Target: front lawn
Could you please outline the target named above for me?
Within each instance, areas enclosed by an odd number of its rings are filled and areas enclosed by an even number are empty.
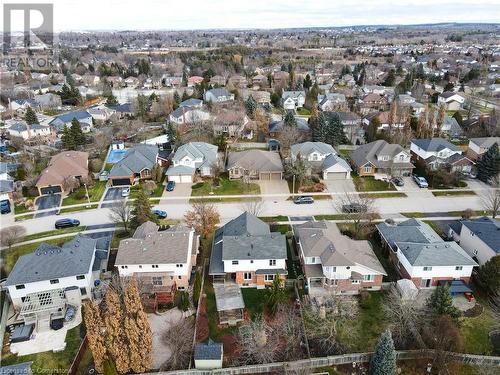
[[[288,216],[278,215],[278,216],[260,217],[258,218],[261,219],[263,221],[268,223],[273,222],[288,222],[289,220]]]
[[[297,110],[297,114],[301,116],[310,116],[311,114],[311,113],[308,109],[304,108],[301,108]]]
[[[449,190],[445,190],[443,191],[433,191],[432,194],[437,197],[459,196],[466,196],[475,195],[477,194],[473,191],[457,191]]]
[[[71,193],[63,199],[62,204],[63,206],[79,204],[88,203],[86,196],[86,191],[84,185]],[[99,202],[106,188],[106,181],[96,181],[93,185],[88,187],[89,198],[91,202]]]
[[[24,204],[19,204],[21,205],[14,205],[14,214],[20,214],[30,212],[25,206]]]
[[[407,197],[406,193],[400,192],[385,192],[381,193],[366,193],[358,195],[362,198],[378,199],[379,198],[398,198]]]
[[[231,180],[226,177],[221,177],[219,181],[219,186],[213,186],[211,179],[206,181],[197,183],[192,186],[192,192],[191,196],[228,195],[237,195],[256,194],[260,194],[260,186],[256,183],[246,183],[241,180]]]
[[[352,175],[352,179],[357,191],[360,192],[383,191],[395,191],[397,190],[393,184],[387,181],[377,180],[373,176],[360,177],[356,175]]]
[[[83,206],[74,207],[64,208],[60,209],[59,212],[60,214],[65,213],[73,212],[82,211],[89,209],[94,209],[98,208],[99,205],[97,204],[91,204],[91,205],[87,207],[87,205]]]
[[[66,234],[71,233],[76,233],[84,230],[87,228],[84,226],[81,226],[77,227],[71,227],[59,229],[43,232],[32,234],[25,236],[22,240],[23,242],[42,238],[47,237]]]
[[[50,351],[23,356],[18,356],[14,354],[2,352],[2,366],[4,366],[31,361],[33,362],[32,366],[33,374],[57,374],[66,373],[71,365],[82,341],[80,334],[80,326],[77,326],[68,331],[66,335],[66,348],[61,352],[53,353],[55,352]]]

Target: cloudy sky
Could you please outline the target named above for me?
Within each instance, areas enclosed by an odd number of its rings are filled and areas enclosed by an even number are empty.
[[[359,25],[439,23],[440,22],[500,22],[500,8],[498,0],[359,0],[342,1],[336,0],[192,0],[185,1],[171,0],[29,0],[28,3],[54,3],[54,27],[57,31],[70,30],[125,30],[138,29],[142,30],[161,29],[166,30],[205,29],[311,27]],[[22,14],[13,14],[12,21],[15,29],[22,29]],[[13,0],[5,0],[4,3],[15,3],[21,1]]]

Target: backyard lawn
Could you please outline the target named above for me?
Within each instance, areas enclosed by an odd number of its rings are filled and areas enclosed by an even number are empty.
[[[484,310],[482,314],[476,317],[464,317],[460,318],[460,330],[462,334],[465,347],[465,352],[474,354],[493,355],[493,348],[489,338],[489,332],[500,327],[500,323],[496,320],[492,311],[486,303],[482,303]]]
[[[63,199],[62,204],[63,206],[68,205],[80,204],[89,202],[87,201],[85,187],[83,186],[73,192]],[[105,190],[106,186],[106,181],[96,181],[93,186],[88,187],[89,198],[91,202],[98,202],[101,198]]]
[[[202,196],[215,195],[232,195],[255,194],[260,194],[260,186],[256,183],[246,183],[240,180],[231,180],[226,177],[220,177],[220,185],[217,187],[213,187],[211,180],[206,181],[195,184],[192,187],[192,192],[191,196]]]
[[[386,182],[388,181],[377,180],[373,177],[369,176],[364,177],[360,177],[356,175],[352,175],[352,179],[357,191],[360,192],[383,191],[396,191],[395,187],[392,183]]]
[[[266,297],[266,289],[248,288],[243,288],[241,289],[246,310],[247,310],[252,320],[256,318],[264,312]]]
[[[233,335],[237,333],[238,326],[230,327],[219,328],[218,323],[218,315],[216,305],[215,294],[211,282],[207,279],[205,279],[204,288],[204,292],[206,296],[206,309],[208,320],[210,335],[212,339],[216,340],[220,337],[226,335]]]

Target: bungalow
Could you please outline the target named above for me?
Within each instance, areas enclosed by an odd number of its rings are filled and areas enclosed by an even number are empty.
[[[210,261],[209,274],[213,279],[214,283],[232,281],[243,287],[253,287],[262,288],[272,283],[275,277],[285,279],[287,273],[286,268],[287,251],[286,246],[286,237],[278,232],[271,232],[268,224],[248,212],[245,212],[215,231]]]
[[[305,91],[285,91],[282,93],[282,97],[281,99],[283,108],[286,110],[294,110],[299,109],[303,107],[305,103],[305,97],[306,99]]]
[[[40,140],[48,142],[51,142],[55,140],[56,136],[54,129],[50,126],[43,125],[39,124],[32,124],[28,125],[25,121],[20,121],[12,124],[6,129],[11,137],[19,137],[26,141],[35,140]]]
[[[312,221],[294,226],[294,237],[305,276],[309,293],[326,290],[336,293],[347,294],[357,294],[362,290],[381,290],[383,276],[387,275],[383,267],[377,258],[368,241],[364,240],[358,241],[341,234],[337,224],[325,221]]]
[[[484,137],[482,138],[471,138],[469,141],[468,151],[467,156],[472,160],[476,160],[491,148],[495,144],[500,147],[500,137]]]
[[[437,103],[439,107],[441,104],[445,105],[446,110],[452,111],[456,111],[460,109],[464,103],[466,99],[462,96],[456,93],[448,91],[442,93],[438,96],[438,100]]]
[[[48,124],[53,125],[56,130],[59,133],[63,132],[64,127],[71,127],[72,120],[75,119],[79,121],[81,127],[83,132],[89,132],[93,126],[92,117],[88,111],[84,110],[69,112],[65,114],[57,116]]]
[[[231,101],[234,101],[235,96],[228,91],[227,89],[223,88],[214,88],[216,89],[207,90],[204,95],[204,99],[206,102],[219,103],[223,103]]]
[[[435,287],[444,280],[462,280],[465,284],[469,283],[473,267],[478,265],[456,242],[446,242],[427,224],[417,219],[410,219],[394,225],[385,223],[378,224],[377,229],[381,237],[383,245],[390,250],[390,258],[397,270],[403,278],[411,279],[418,288],[428,288]]]
[[[398,144],[390,144],[384,140],[378,140],[373,142],[360,146],[350,154],[350,158],[352,166],[357,172],[359,176],[378,176],[382,177],[403,176],[410,176],[414,167],[410,160],[410,154]]]
[[[411,141],[411,148],[410,146],[412,160],[418,162],[422,162],[429,168],[435,170],[444,167],[448,169],[452,172],[470,173],[474,162],[462,154],[461,149],[453,144],[442,138],[433,138],[431,139],[415,139]]]
[[[246,150],[248,151],[234,152],[230,152],[228,156],[227,169],[230,179],[236,179],[243,178],[265,180],[282,180],[284,171],[281,159],[279,154],[271,151],[255,150]]]
[[[468,254],[471,257],[479,263],[479,265],[483,265],[492,258],[500,254],[500,222],[494,219],[487,217],[481,217],[481,218],[458,221],[450,225],[449,236],[453,238]]]
[[[351,168],[347,162],[339,156],[331,145],[321,142],[305,142],[303,143],[295,144],[291,146],[291,157],[292,163],[296,161],[299,155],[306,163],[309,167],[309,172],[321,173],[323,179],[327,180],[350,179]]]
[[[151,173],[154,166],[160,163],[158,147],[154,145],[140,144],[130,148],[129,148],[123,158],[114,164],[109,174],[108,179],[110,186],[124,186],[133,185],[141,180],[153,178],[152,177]]]
[[[126,117],[131,117],[134,115],[134,111],[133,107],[131,103],[124,103],[116,105],[108,107],[112,110],[115,111],[116,114],[120,119]]]
[[[213,168],[218,168],[219,164],[217,152],[218,150],[217,146],[203,142],[190,142],[179,147],[176,151],[172,159],[172,163],[166,172],[169,181],[173,181],[179,183],[192,183],[194,175],[198,173],[202,176],[211,176],[212,174]]]
[[[36,185],[40,195],[44,195],[60,193],[69,193],[71,189],[82,184],[82,179],[86,178],[89,174],[88,167],[88,153],[79,151],[65,151],[52,156],[48,165],[41,173]]]

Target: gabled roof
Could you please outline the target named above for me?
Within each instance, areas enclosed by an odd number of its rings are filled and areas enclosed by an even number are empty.
[[[283,130],[281,129],[286,129],[286,125],[284,124],[284,120],[279,120],[277,121],[272,121],[269,125],[269,132],[277,132]],[[307,132],[311,130],[310,129],[308,122],[303,118],[297,117],[295,118],[297,125],[297,130]]]
[[[242,168],[248,170],[254,170],[260,172],[280,172],[284,171],[281,159],[279,154],[275,152],[259,150],[246,150],[248,151],[234,152],[230,152],[228,158],[227,169],[238,168]]]
[[[88,174],[88,153],[79,151],[64,151],[53,156],[48,165],[41,173],[36,185],[38,187],[62,184],[66,178],[78,176],[86,177]]]
[[[335,165],[339,165],[345,169],[347,171],[352,171],[352,170],[348,163],[342,158],[339,155],[331,154],[324,159],[322,167],[323,170],[329,169],[331,167]]]
[[[469,229],[475,236],[479,238],[489,247],[498,254],[500,254],[500,221],[487,217],[481,217],[481,218],[466,220],[462,221],[461,224]]]
[[[306,97],[305,96],[305,91],[283,91],[282,95],[282,99],[285,100],[289,98],[296,98],[300,96]]]
[[[152,169],[156,162],[158,153],[158,147],[154,145],[140,144],[127,150],[127,152],[121,160],[114,164],[109,174],[110,177],[119,177],[130,176],[136,173],[140,173],[144,168]]]
[[[331,145],[321,142],[313,142],[309,141],[306,142],[295,144],[291,146],[291,151],[292,155],[297,156],[300,152],[300,155],[306,157],[314,152],[320,153],[321,155],[336,154],[335,149]]]
[[[97,240],[78,233],[75,238],[60,247],[43,243],[32,253],[20,257],[17,261],[9,275],[5,284],[7,286],[12,285],[25,284],[40,281],[75,276],[88,273],[91,267],[95,251]]]
[[[222,227],[223,231],[223,235],[232,236],[252,236],[265,235],[270,234],[270,230],[269,225],[254,215],[246,211],[230,221]]]
[[[190,142],[179,147],[176,151],[172,159],[172,161],[180,162],[186,156],[193,160],[202,158],[201,162],[196,164],[196,168],[199,168],[203,166],[211,166],[217,160],[217,156],[218,146],[203,142]]]
[[[205,93],[209,93],[216,97],[229,97],[232,95],[227,89],[223,88],[216,88],[209,90]]]
[[[394,225],[390,225],[386,223],[381,223],[377,225],[377,228],[383,237],[393,249],[396,242],[430,243],[439,242],[444,241],[432,229],[429,225],[417,219],[412,218]]]
[[[453,151],[461,151],[459,147],[442,138],[432,138],[430,139],[413,139],[411,142],[422,149],[428,152],[438,152],[447,148]]]
[[[184,101],[182,101],[179,105],[179,107],[196,107],[202,105],[203,101],[199,99],[191,98]]]
[[[360,167],[369,162],[377,168],[383,168],[388,167],[393,164],[393,157],[402,152],[407,152],[398,144],[390,144],[384,140],[378,140],[367,144],[361,145],[350,154],[350,158],[356,167]],[[378,160],[377,156],[389,156],[389,160],[386,161]],[[412,164],[408,162],[406,167],[413,168]]]
[[[481,138],[470,138],[470,142],[471,142],[481,147],[488,149],[496,143],[500,146],[500,137],[483,137]]]
[[[79,111],[69,112],[58,116],[53,120],[50,122],[56,124],[61,123],[65,123],[63,124],[70,123],[75,117],[77,120],[81,120],[90,118],[92,116],[85,110],[81,110]]]
[[[223,353],[223,343],[217,343],[209,339],[208,343],[196,343],[194,351],[194,360],[221,360]]]

